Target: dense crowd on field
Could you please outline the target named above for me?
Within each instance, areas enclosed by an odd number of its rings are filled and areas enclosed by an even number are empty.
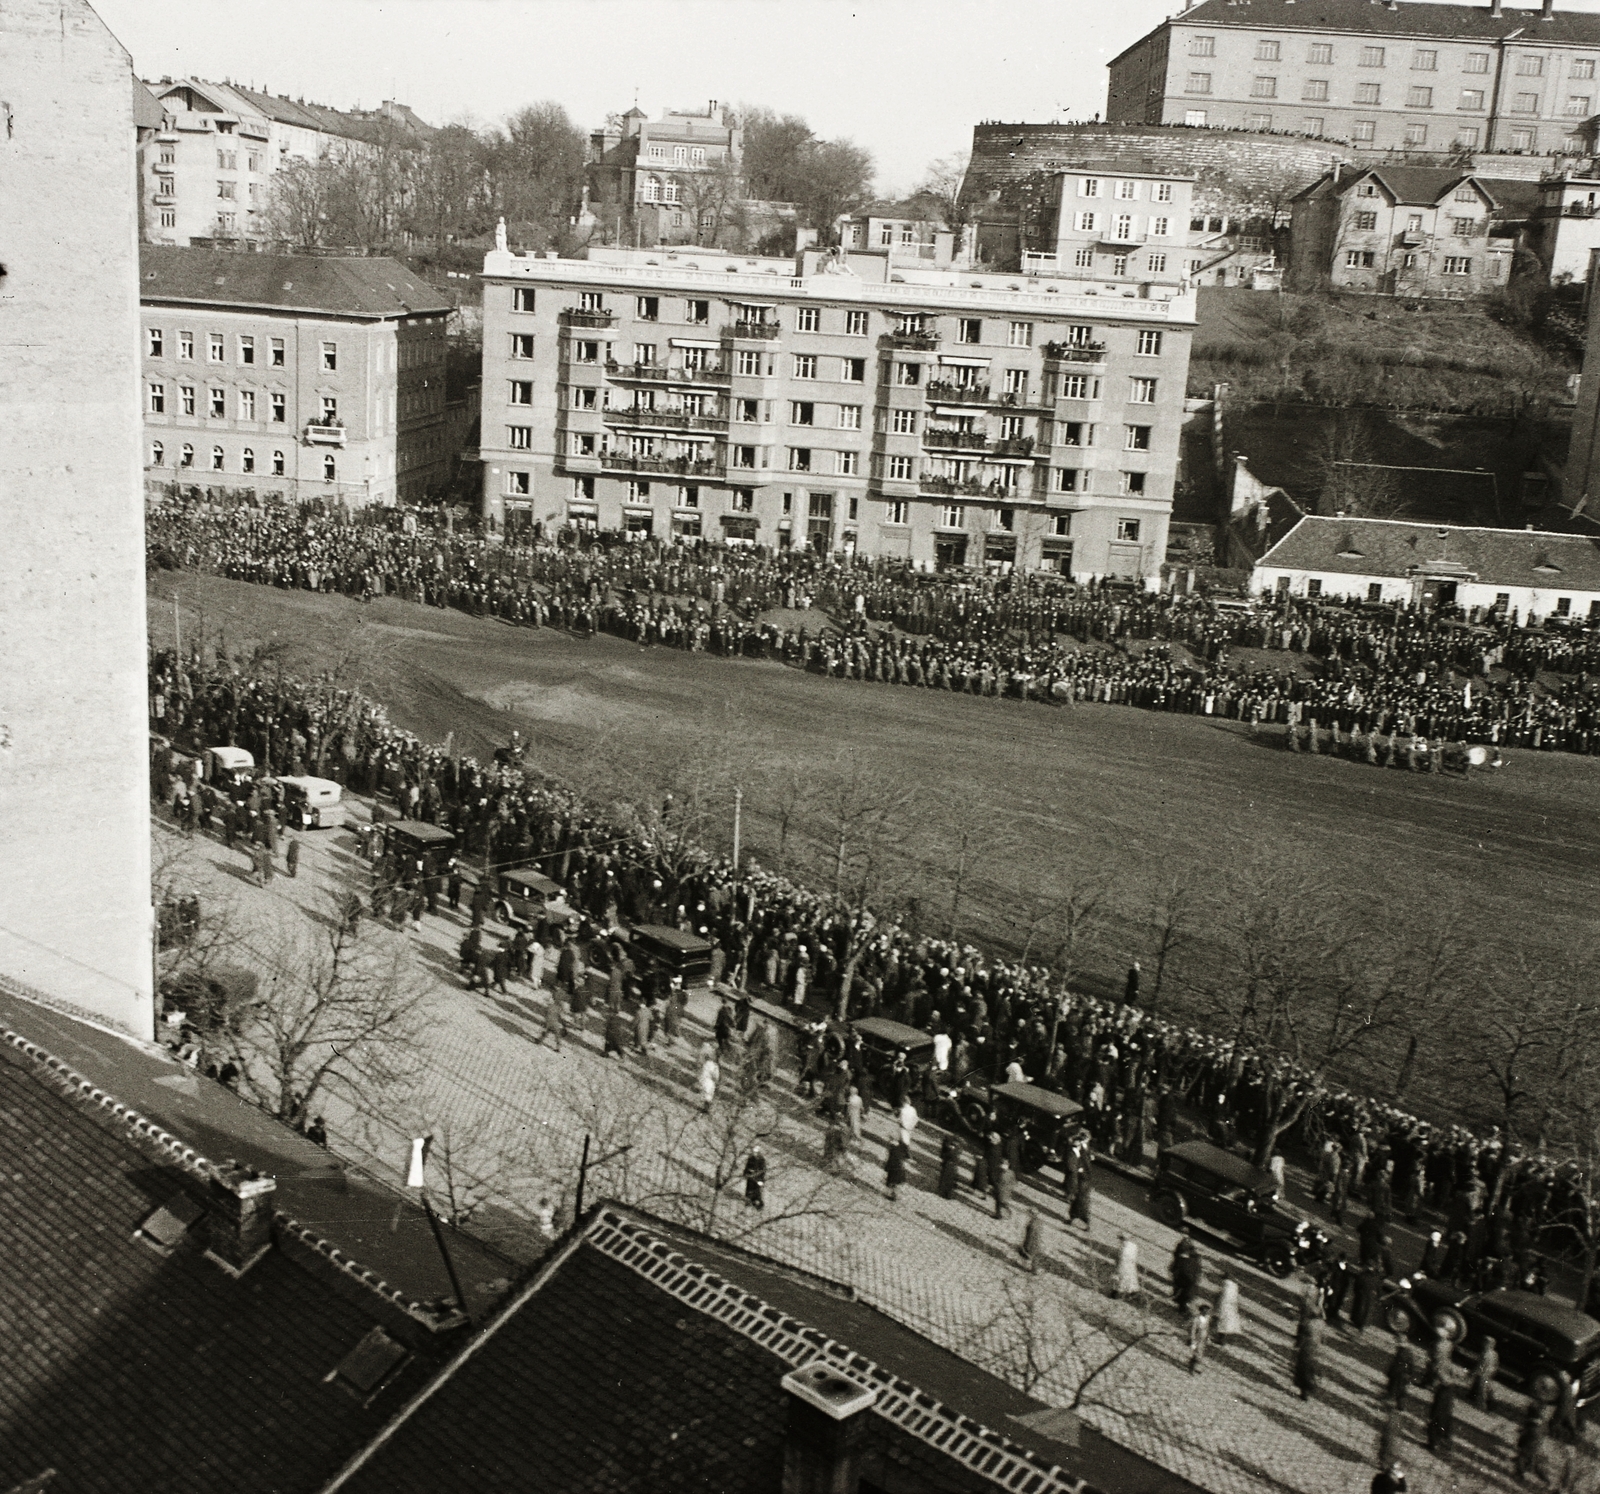
[[[1273,598],[1255,607],[1225,606],[1203,597],[1146,593],[1043,575],[926,574],[898,562],[704,545],[607,542],[501,543],[418,523],[416,515],[383,514],[356,521],[314,512],[173,504],[150,515],[150,548],[161,562],[261,584],[370,597],[391,595],[523,626],[610,632],[644,645],[773,658],[834,678],[1069,705],[1108,702],[1282,727],[1288,744],[1319,750],[1325,741],[1374,762],[1414,767],[1416,741],[1463,743],[1592,753],[1600,751],[1599,631],[1522,628],[1509,618]],[[792,615],[783,625],[762,618],[778,608]]]
[[[1438,1266],[1465,1283],[1527,1273],[1531,1245],[1561,1246],[1557,1236],[1583,1195],[1575,1170],[1458,1126],[1431,1124],[1390,1104],[1327,1088],[1281,1053],[1254,1050],[1146,1012],[1132,970],[1121,1002],[1064,989],[1044,967],[987,957],[971,946],[929,938],[768,873],[746,871],[736,889],[728,862],[703,853],[664,861],[637,826],[610,820],[564,787],[543,779],[511,755],[491,764],[452,754],[394,727],[381,706],[332,684],[279,674],[251,678],[226,663],[166,652],[151,657],[150,676],[154,793],[169,802],[184,767],[178,753],[221,744],[242,746],[267,772],[316,774],[392,801],[402,814],[452,828],[466,857],[494,867],[537,863],[561,884],[586,921],[564,937],[574,948],[562,970],[607,963],[607,931],[624,922],[671,922],[715,941],[715,970],[738,987],[793,1006],[899,1019],[945,1038],[945,1077],[1022,1075],[1077,1098],[1101,1153],[1141,1160],[1147,1136],[1171,1140],[1181,1101],[1202,1114],[1217,1141],[1261,1146],[1290,1117],[1278,1143],[1321,1155],[1320,1190],[1340,1209],[1348,1198],[1364,1197],[1376,1218],[1414,1217],[1427,1204],[1450,1219],[1449,1257]],[[390,874],[402,884],[415,875],[397,867]]]

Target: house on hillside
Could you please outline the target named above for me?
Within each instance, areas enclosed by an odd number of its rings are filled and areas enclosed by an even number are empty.
[[[1366,168],[1338,165],[1294,198],[1288,265],[1288,288],[1304,291],[1326,288],[1406,296],[1464,298],[1504,288],[1509,282],[1519,231],[1539,202],[1539,183],[1482,177],[1453,168],[1388,165]]]
[[[1527,624],[1548,618],[1600,618],[1600,537],[1536,531],[1447,526],[1365,518],[1304,516],[1262,554],[1252,573],[1251,589],[1254,593],[1430,606],[1456,605],[1477,616],[1496,614]]]
[[[923,268],[972,262],[969,235],[952,229],[943,203],[931,194],[918,193],[899,201],[875,201],[836,219],[837,241],[844,250],[873,250],[887,254],[891,265],[910,264]]]
[[[1524,236],[1525,246],[1539,259],[1542,282],[1558,286],[1586,282],[1592,252],[1600,248],[1600,169],[1579,170],[1568,169],[1546,176],[1539,184],[1539,200],[1529,216]]]

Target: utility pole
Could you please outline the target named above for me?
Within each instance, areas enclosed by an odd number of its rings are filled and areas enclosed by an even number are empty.
[[[428,1197],[425,1179],[425,1163],[432,1146],[433,1136],[429,1135],[413,1139],[410,1165],[407,1178],[407,1186],[416,1189],[444,1264],[458,1305],[463,1315],[470,1321],[471,1314],[441,1229]]]
[[[175,657],[181,661],[181,618],[178,595],[175,590],[172,595],[174,613]]]
[[[632,1144],[624,1145],[591,1162],[590,1158],[591,1134],[585,1133],[583,1150],[575,1199],[574,1220],[575,1225],[583,1216],[587,1174],[591,1166],[598,1167],[632,1150]]]
[[[742,812],[742,788],[736,787],[734,793],[734,814],[732,864],[734,882],[737,887],[740,860]]]

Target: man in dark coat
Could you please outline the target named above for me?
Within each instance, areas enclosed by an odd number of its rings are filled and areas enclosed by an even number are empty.
[[[955,1196],[959,1183],[960,1145],[954,1136],[947,1133],[941,1144],[938,1192],[941,1198],[950,1199]]]
[[[1203,1261],[1192,1239],[1185,1233],[1179,1240],[1173,1255],[1170,1268],[1174,1301],[1181,1312],[1187,1313],[1194,1299],[1200,1290],[1203,1274]]]
[[[299,838],[291,834],[288,838],[285,849],[285,864],[288,877],[292,879],[296,878],[300,859],[301,843]]]

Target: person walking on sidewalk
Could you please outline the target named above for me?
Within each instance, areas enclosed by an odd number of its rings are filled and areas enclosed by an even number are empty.
[[[1494,1382],[1499,1372],[1500,1362],[1496,1338],[1486,1336],[1481,1355],[1473,1372],[1470,1389],[1471,1398],[1474,1405],[1480,1412],[1492,1413],[1495,1408]]]
[[[852,1140],[858,1143],[864,1138],[863,1119],[864,1106],[859,1088],[851,1086],[846,1103],[846,1111],[848,1126]]]
[[[1037,1210],[1030,1209],[1027,1213],[1027,1220],[1023,1239],[1018,1248],[1027,1271],[1031,1273],[1037,1273],[1042,1260],[1042,1228]]]
[[[1242,1324],[1240,1310],[1240,1296],[1238,1282],[1228,1271],[1224,1271],[1220,1287],[1213,1330],[1216,1337],[1225,1343],[1242,1336]]]
[[[889,1200],[898,1201],[900,1188],[907,1183],[907,1166],[910,1154],[908,1145],[897,1139],[889,1147],[886,1160],[886,1181]]]
[[[1322,1337],[1325,1325],[1322,1316],[1310,1316],[1302,1319],[1297,1330],[1293,1371],[1293,1382],[1299,1399],[1308,1401],[1314,1396],[1319,1386],[1321,1374]]]
[[[285,847],[285,865],[287,876],[291,879],[297,878],[301,849],[301,842],[297,836],[290,834]]]
[[[698,1086],[702,1104],[702,1113],[709,1114],[715,1099],[720,1078],[720,1068],[716,1060],[711,1044],[703,1042],[700,1052],[701,1063],[698,1073]]]
[[[941,1143],[938,1193],[940,1197],[947,1200],[954,1198],[959,1184],[960,1147],[954,1135],[947,1133]]]
[[[1137,1241],[1125,1234],[1119,1235],[1119,1248],[1112,1295],[1119,1300],[1138,1301],[1143,1297],[1139,1271]]]
[[[557,1053],[561,1052],[562,1038],[566,1032],[565,1019],[559,994],[553,991],[548,998],[544,1013],[544,1024],[539,1040],[541,1047],[548,1038]]]
[[[1009,1164],[1002,1158],[992,1177],[992,1186],[996,1220],[1003,1220],[1010,1217],[1014,1184],[1014,1177]]]
[[[1188,1368],[1192,1374],[1199,1374],[1211,1338],[1212,1324],[1210,1305],[1202,1299],[1196,1303],[1190,1318],[1188,1338],[1189,1353]]]
[[[764,1190],[767,1173],[767,1163],[759,1143],[753,1145],[744,1169],[746,1206],[764,1211]]]

